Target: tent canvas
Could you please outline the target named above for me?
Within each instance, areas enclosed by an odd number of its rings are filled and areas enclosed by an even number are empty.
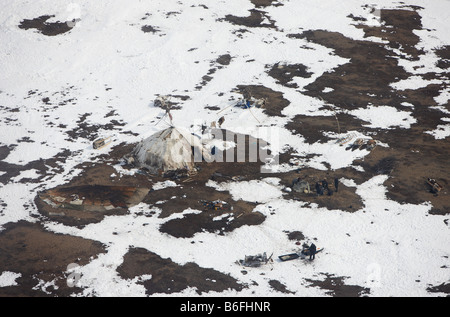
[[[140,142],[134,149],[132,153],[136,167],[146,168],[152,172],[156,172],[160,171],[164,172],[172,170],[185,169],[191,171],[195,168],[194,163],[203,161],[201,159],[210,160],[210,153],[204,147],[199,137],[192,134],[188,131],[181,128],[170,127],[162,131],[156,133]]]

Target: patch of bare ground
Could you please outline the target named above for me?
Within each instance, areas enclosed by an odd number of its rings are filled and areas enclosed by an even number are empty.
[[[316,116],[296,115],[291,121],[287,123],[285,127],[294,133],[300,134],[304,137],[306,142],[312,144],[317,142],[324,143],[328,142],[330,138],[325,133],[344,133],[348,131],[357,131],[363,133],[370,132],[370,129],[362,126],[369,123],[355,118],[355,117],[345,113],[340,113],[335,117],[334,115],[330,116]]]
[[[383,9],[384,10],[380,10],[380,19],[383,23],[379,26],[369,26],[362,24],[354,25],[358,28],[362,28],[365,33],[365,37],[369,37],[373,36],[389,42],[390,48],[400,49],[403,54],[405,54],[400,57],[415,60],[419,59],[419,55],[424,54],[423,50],[417,50],[416,45],[420,42],[420,37],[414,33],[414,30],[422,30],[421,17],[416,10]]]
[[[132,248],[124,257],[123,263],[119,266],[117,270],[120,276],[125,279],[132,279],[144,275],[151,275],[150,279],[140,282],[146,289],[147,295],[158,294],[168,294],[180,292],[189,287],[194,288],[199,295],[212,291],[219,292],[230,289],[239,291],[244,287],[236,280],[230,276],[208,268],[203,268],[194,263],[189,262],[183,265],[177,264],[170,259],[165,259],[147,250],[140,248]]]
[[[360,196],[356,192],[356,188],[346,186],[339,181],[337,191],[334,182],[335,178],[339,179],[343,177],[352,179],[356,182],[361,181],[365,178],[354,170],[348,169],[341,169],[334,171],[326,171],[309,168],[304,168],[297,171],[271,175],[281,179],[280,184],[292,188],[294,180],[298,179],[309,183],[311,191],[311,193],[301,193],[294,190],[284,194],[284,199],[289,199],[306,202],[332,210],[341,210],[349,212],[354,212],[360,209],[364,206]],[[325,190],[323,195],[318,195],[315,188],[316,183],[321,183],[325,180],[328,184],[329,191]]]
[[[285,285],[277,280],[270,280],[269,283],[270,286],[275,290],[282,293],[291,294],[295,294],[295,292],[293,292],[288,289],[287,289],[286,285]]]
[[[206,187],[189,186],[185,187],[178,191],[178,195],[176,199],[171,199],[169,196],[167,201],[157,206],[162,209],[164,214],[178,212],[182,212],[188,206],[193,209],[201,210],[203,212],[184,215],[183,218],[171,220],[162,224],[159,230],[176,237],[188,238],[199,232],[212,232],[222,235],[244,225],[256,225],[260,224],[265,220],[265,216],[258,212],[252,212],[256,204],[240,201],[233,200],[228,192],[217,192],[214,188]],[[210,201],[221,201],[232,207],[232,209],[217,209],[206,207],[202,203],[203,200]],[[166,190],[162,193],[153,192],[159,199],[175,194],[173,190]],[[220,216],[224,216],[217,220],[213,219]]]
[[[258,99],[266,98],[266,103],[263,112],[269,116],[277,116],[284,117],[281,111],[291,103],[283,97],[283,93],[273,90],[262,85],[238,85],[237,88],[239,92],[243,94],[244,98],[248,99],[248,98],[252,97]]]
[[[36,196],[34,202],[40,213],[44,218],[41,220],[49,220],[58,222],[68,226],[76,227],[80,229],[89,224],[97,223],[103,220],[105,216],[118,215],[122,215],[127,214],[128,210],[124,208],[118,208],[106,211],[89,211],[81,209],[77,209],[76,207],[53,207],[49,205]]]
[[[76,22],[75,20],[66,22],[62,22],[58,21],[54,22],[48,22],[49,19],[55,17],[54,15],[44,15],[37,18],[31,19],[25,19],[20,23],[19,28],[27,30],[30,29],[36,29],[41,33],[47,36],[54,36],[68,32],[74,27]]]
[[[318,287],[322,289],[328,290],[326,293],[331,296],[336,297],[359,297],[370,293],[370,289],[364,288],[360,286],[354,285],[345,285],[345,277],[337,277],[331,274],[323,273],[327,277],[323,280],[318,280],[306,279],[307,282],[310,283],[309,287]]]
[[[445,45],[447,46],[444,46],[435,50],[435,54],[439,57],[439,61],[438,61],[436,66],[437,66],[442,69],[449,69],[450,67],[450,45]]]
[[[450,297],[450,283],[442,283],[442,284],[434,286],[429,286],[431,287],[427,288],[427,291],[433,293],[441,293],[448,294],[445,296]]]
[[[250,0],[255,7],[255,9],[249,9],[250,15],[246,17],[235,16],[230,14],[226,15],[224,20],[236,25],[252,28],[258,27],[275,28],[275,23],[267,14],[267,12],[263,11],[264,8],[270,6],[280,6],[284,5],[280,2],[272,0]],[[263,23],[266,18],[269,23]]]
[[[276,79],[278,83],[284,86],[291,88],[298,88],[298,85],[296,83],[292,83],[292,78],[297,77],[307,78],[311,77],[312,73],[308,72],[306,66],[302,64],[283,64],[277,63],[271,66],[266,66],[266,68],[270,68],[268,75]]]
[[[276,6],[282,6],[283,4],[277,0],[251,0],[251,3],[257,8],[261,7]]]
[[[67,286],[68,272],[68,264],[86,265],[94,257],[105,252],[105,247],[98,242],[72,236],[52,233],[47,231],[40,225],[22,221],[17,223],[10,223],[4,226],[5,228],[0,234],[0,272],[8,271],[22,274],[16,281],[18,286],[0,287],[0,296],[69,296],[82,290],[80,288]],[[49,283],[48,287],[41,289],[44,283]]]
[[[235,25],[243,26],[252,28],[257,27],[275,28],[274,21],[270,19],[264,11],[254,9],[249,10],[250,14],[249,16],[245,17],[236,16],[228,14],[223,20],[227,21]],[[268,23],[262,22],[266,20],[270,21]]]
[[[145,25],[141,27],[141,30],[145,33],[153,33],[153,34],[161,31],[156,27],[154,27],[150,25]]]
[[[397,105],[404,101],[388,84],[408,77],[403,67],[399,66],[397,56],[387,47],[382,44],[369,41],[359,41],[348,38],[339,33],[320,30],[314,31],[306,31],[301,34],[289,35],[294,38],[303,38],[318,44],[334,49],[335,54],[350,59],[349,63],[343,64],[319,77],[315,81],[304,88],[304,94],[321,98],[327,102],[339,108],[351,110],[357,108],[366,106],[370,103],[374,105]],[[326,93],[323,92],[326,87],[334,89]]]

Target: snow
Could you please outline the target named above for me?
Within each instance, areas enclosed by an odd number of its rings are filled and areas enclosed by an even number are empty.
[[[282,190],[278,184],[279,179],[269,178],[265,178],[260,181],[258,180],[235,182],[230,182],[218,184],[210,179],[206,184],[208,186],[213,187],[220,191],[229,191],[232,196],[233,200],[242,200],[251,202],[255,202],[264,203],[277,199],[281,198],[282,194]]]
[[[18,285],[16,281],[17,278],[21,277],[21,274],[7,271],[5,271],[0,274],[0,287],[4,287]]]
[[[400,111],[393,107],[389,106],[370,106],[365,109],[358,109],[348,112],[362,120],[370,122],[370,124],[366,126],[374,128],[378,128],[389,129],[394,127],[409,128],[413,124],[418,121],[412,116],[410,112],[404,111]]]
[[[450,136],[450,124],[440,124],[442,125],[437,125],[436,129],[429,131],[424,132],[431,135],[436,139],[444,139]]]
[[[75,1],[68,3],[48,0],[36,2],[3,0],[0,15],[0,106],[0,115],[13,121],[0,120],[0,145],[16,145],[2,162],[23,165],[42,159],[49,159],[66,150],[72,152],[64,162],[50,168],[40,184],[19,182],[23,179],[37,179],[42,175],[34,168],[25,170],[0,187],[0,227],[23,220],[35,223],[37,210],[33,202],[38,191],[64,184],[82,171],[75,166],[83,162],[99,162],[110,147],[95,152],[86,137],[71,138],[64,131],[78,128],[80,117],[87,113],[86,124],[100,126],[97,132],[102,136],[114,135],[113,144],[137,142],[166,127],[165,122],[156,125],[165,111],[152,105],[156,95],[186,95],[182,109],[172,111],[173,121],[190,131],[225,116],[223,128],[266,139],[275,153],[282,153],[289,147],[297,150],[299,164],[323,170],[345,168],[369,154],[367,150],[347,151],[335,141],[344,134],[329,135],[329,142],[308,144],[300,133],[295,135],[283,127],[296,115],[329,115],[322,102],[298,92],[318,77],[349,61],[336,55],[332,49],[285,36],[313,29],[331,30],[353,39],[382,42],[379,38],[366,38],[362,29],[356,28],[349,14],[367,17],[367,24],[378,25],[377,15],[370,12],[371,8],[397,8],[399,1],[383,0],[366,8],[360,0],[314,2],[303,0],[283,0],[281,5],[263,8],[278,29],[254,28],[238,37],[234,34],[242,27],[221,20],[228,14],[245,17],[254,7],[250,1],[203,1],[207,9],[194,0],[129,1],[126,5],[118,1]],[[108,245],[105,253],[74,269],[80,276],[76,284],[84,288],[81,296],[146,296],[142,281],[152,279],[148,274],[127,280],[120,277],[116,270],[131,247],[143,248],[181,265],[190,262],[230,275],[249,287],[240,292],[228,290],[221,293],[211,292],[204,296],[285,296],[269,286],[269,280],[278,280],[298,296],[326,296],[325,290],[305,285],[305,279],[322,279],[324,273],[348,277],[345,283],[371,288],[370,296],[432,296],[426,288],[450,280],[449,270],[450,242],[448,216],[430,215],[431,204],[401,204],[387,198],[385,184],[389,176],[380,175],[360,184],[351,179],[340,179],[347,186],[355,187],[365,206],[353,213],[324,208],[284,198],[285,189],[278,178],[264,177],[259,180],[218,183],[210,180],[206,185],[230,193],[233,199],[256,203],[255,211],[266,215],[266,220],[258,226],[243,226],[223,235],[202,232],[189,239],[177,238],[160,232],[158,228],[168,221],[201,211],[187,207],[184,211],[166,218],[159,218],[160,208],[143,204],[132,207],[127,215],[105,217],[102,221],[79,229],[54,222],[44,223],[47,230],[94,240]],[[433,31],[414,31],[421,39],[419,45],[428,53],[416,61],[399,58],[399,64],[415,76],[390,84],[394,90],[414,89],[438,82],[422,80],[420,74],[440,71],[435,65],[437,58],[432,52],[433,48],[448,45],[450,2],[436,0],[419,3],[408,0],[404,4],[421,5],[422,26]],[[311,265],[289,262],[248,271],[246,276],[234,261],[247,255],[265,252],[277,254],[298,251],[287,238],[286,231],[299,231],[327,250]],[[258,84],[281,92],[290,103],[282,112],[285,117],[269,117],[260,109],[242,111],[231,108],[219,114],[205,111],[205,106],[218,106],[221,110],[235,103],[240,94],[232,91],[238,84]],[[369,128],[389,129],[396,128],[409,129],[416,121],[412,112],[396,110],[393,106],[368,106],[347,112],[367,122]],[[30,19],[47,14],[54,14],[50,21],[79,20],[70,32],[52,37],[45,36],[34,30],[24,30],[17,27],[23,19]],[[313,75],[309,78],[294,78],[298,90],[283,87],[267,74],[265,66],[280,62],[304,64]],[[212,81],[200,89],[196,89],[217,58],[229,53],[233,62],[215,71]],[[5,271],[0,274],[0,288],[15,285],[21,274]],[[450,124],[441,124],[428,133],[438,139],[447,139],[450,135]],[[435,99],[443,116],[448,113],[444,106],[449,100],[449,90],[443,90]],[[180,185],[171,180],[153,184],[154,191]],[[112,118],[126,124],[111,131],[101,126],[109,123]],[[197,296],[194,288],[188,288],[170,296]],[[47,293],[55,285],[50,282],[41,282],[36,287]],[[143,33],[141,27],[149,24],[158,30],[154,33]],[[114,165],[118,175],[136,173]],[[231,148],[235,144],[216,142],[218,148]],[[317,154],[306,162],[300,156],[311,153]],[[276,166],[280,172],[292,169],[288,166]],[[17,142],[27,136],[33,142]],[[41,102],[46,96],[50,99],[48,105]],[[324,88],[323,93],[333,92],[331,88]],[[357,137],[368,137],[353,130]],[[106,117],[114,109],[114,117]],[[414,105],[404,103],[412,110]]]
[[[441,81],[437,79],[430,80],[426,80],[420,76],[419,75],[415,75],[408,78],[395,83],[392,83],[390,86],[398,90],[415,89],[423,88],[429,85],[434,84],[442,82]]]
[[[178,184],[173,181],[169,180],[161,182],[159,182],[155,183],[152,188],[154,190],[160,190],[169,187],[175,187],[179,186]]]
[[[448,89],[442,91],[439,96],[435,97],[434,96],[434,100],[440,105],[443,105],[447,103],[450,99],[450,89],[446,88]]]

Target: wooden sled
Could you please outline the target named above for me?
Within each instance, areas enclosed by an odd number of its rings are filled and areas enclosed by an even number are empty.
[[[350,133],[350,134],[344,137],[342,137],[336,140],[336,143],[340,145],[346,144],[347,143],[353,139],[354,137],[355,139],[356,134],[354,133]]]
[[[100,138],[94,141],[93,144],[93,148],[98,150],[110,144],[111,142],[111,137],[107,137],[109,138]]]
[[[285,261],[293,260],[299,258],[300,256],[296,253],[290,253],[292,254],[288,254],[279,256],[279,259],[284,262]]]
[[[441,191],[443,187],[438,183],[437,182],[435,179],[428,178],[427,181],[427,185],[428,183],[431,187],[431,190],[436,193]]]

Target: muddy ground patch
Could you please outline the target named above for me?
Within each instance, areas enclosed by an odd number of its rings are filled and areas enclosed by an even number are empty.
[[[18,285],[0,288],[0,296],[68,296],[81,290],[75,287],[69,287],[67,283],[69,275],[68,268],[69,264],[85,265],[98,255],[105,252],[104,246],[98,242],[68,235],[56,234],[45,230],[41,224],[22,221],[16,224],[7,224],[0,234],[0,272],[7,271],[22,274],[16,281]]]
[[[163,294],[168,294],[180,292],[189,287],[194,288],[199,295],[212,291],[221,292],[225,290],[232,289],[237,291],[242,290],[243,286],[235,279],[230,276],[211,269],[203,268],[194,263],[187,263],[181,266],[170,259],[165,259],[145,249],[139,248],[135,248],[130,250],[124,257],[123,263],[116,269],[122,278],[129,279],[144,275],[151,275],[151,279],[142,282],[146,290],[147,295],[151,295],[156,293]]]

